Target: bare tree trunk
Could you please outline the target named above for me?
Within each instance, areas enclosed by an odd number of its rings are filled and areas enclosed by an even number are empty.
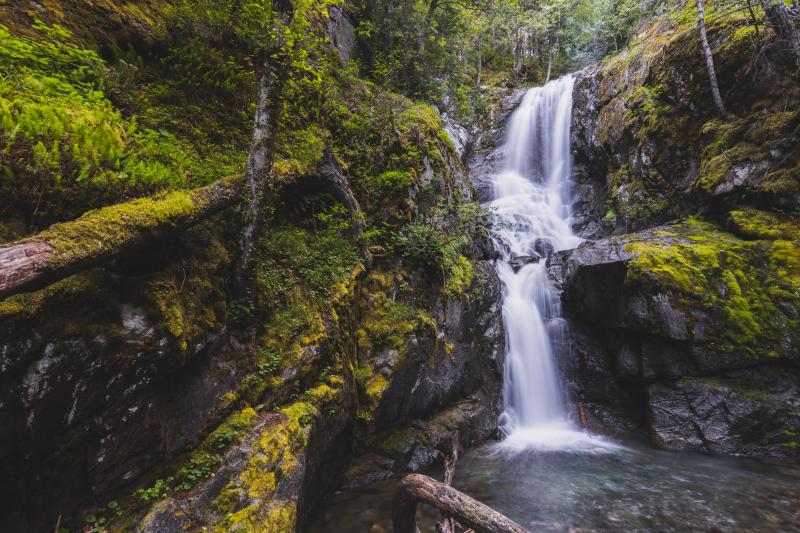
[[[796,66],[800,67],[800,33],[793,19],[793,14],[783,2],[778,2],[776,5],[765,7],[766,16],[769,23],[775,30],[778,36],[784,41],[794,57]]]
[[[477,48],[478,58],[477,69],[476,86],[476,90],[480,90],[480,88],[482,81],[482,64],[483,60],[482,53],[482,36],[478,35],[478,44]]]
[[[16,294],[40,289],[83,270],[103,264],[123,253],[150,243],[195,224],[237,203],[241,198],[241,177],[233,177],[224,179],[201,189],[174,192],[161,197],[138,199],[92,211],[73,221],[54,225],[36,235],[16,242],[0,245],[0,299]]]
[[[760,43],[760,33],[757,18],[755,14],[751,0],[746,0],[746,3],[749,15],[756,34],[756,43],[758,47]]]
[[[524,61],[524,50],[525,46],[523,31],[519,30],[515,44],[514,53],[514,66],[513,73],[515,82],[519,81]]]
[[[719,89],[712,52],[708,41],[705,24],[704,4],[702,0],[697,0],[698,22],[698,27],[700,35],[702,49],[705,59],[711,87],[712,95],[717,112],[721,115],[726,113]]]
[[[418,503],[424,503],[433,506],[456,519],[462,525],[484,533],[529,533],[525,529],[508,518],[487,506],[447,485],[421,474],[411,474],[401,480],[393,504],[392,520],[394,533],[416,533],[418,530],[416,522],[416,508]]]
[[[241,254],[236,273],[237,283],[241,289],[245,286],[251,271],[251,265],[254,243],[264,221],[265,195],[269,186],[268,177],[272,169],[276,128],[280,109],[280,94],[284,80],[288,74],[287,65],[275,64],[274,56],[279,54],[283,43],[279,42],[273,44],[264,51],[264,61],[259,78],[256,112],[245,177],[246,202],[243,209],[244,225],[241,244]],[[272,0],[276,24],[287,25],[293,15],[293,3],[289,0]],[[278,30],[277,35],[283,34]]]
[[[547,73],[545,83],[546,85],[550,80],[551,76],[551,72],[553,60],[553,52],[552,48],[551,48],[548,54],[548,62]]]

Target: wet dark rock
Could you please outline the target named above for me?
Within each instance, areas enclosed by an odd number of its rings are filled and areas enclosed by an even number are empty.
[[[540,257],[545,258],[549,258],[554,252],[554,247],[551,241],[547,239],[540,238],[535,240],[534,246],[534,250]]]
[[[571,180],[573,202],[572,207],[572,229],[578,235],[587,239],[596,239],[608,234],[610,229],[604,221],[607,212],[608,194],[606,183],[606,176],[608,163],[602,146],[595,134],[596,123],[599,106],[599,67],[590,67],[577,73],[573,95],[573,112],[571,128],[571,138],[573,157],[573,173]]]
[[[391,467],[396,473],[415,472],[442,461],[442,450],[450,450],[453,441],[457,441],[462,449],[468,448],[484,441],[496,432],[498,412],[495,403],[495,399],[481,391],[472,397],[461,401],[431,418],[413,421],[407,426],[394,432],[382,441],[377,448],[380,454],[391,459]]]
[[[554,253],[547,261],[546,265],[550,279],[554,287],[559,293],[563,293],[563,287],[564,277],[566,273],[567,260],[574,250],[567,250]]]
[[[760,264],[761,245],[748,244],[707,225],[695,224],[660,228],[583,244],[574,250],[555,254],[547,264],[556,289],[561,289],[569,321],[573,359],[565,373],[576,377],[570,389],[577,400],[584,402],[590,426],[604,432],[630,434],[633,427],[643,428],[646,423],[653,442],[665,448],[700,450],[716,453],[754,455],[797,455],[797,449],[787,444],[788,436],[796,434],[799,379],[797,364],[796,330],[797,300],[779,293],[760,294],[761,285],[739,287],[747,302],[758,302],[754,311],[760,337],[734,336],[743,327],[734,311],[728,310],[731,278],[720,266],[727,261],[740,266]],[[705,246],[724,260],[681,262],[681,252]],[[765,267],[746,276],[765,276],[764,284],[780,286],[786,283],[782,272]],[[679,290],[673,280],[691,276],[696,289],[688,294]],[[768,301],[774,311],[765,314],[762,308]],[[683,274],[681,268],[691,269],[691,274]]]
[[[519,271],[523,267],[527,265],[532,264],[538,263],[541,259],[541,257],[537,255],[533,256],[518,256],[511,259],[509,263],[514,271],[515,272]]]
[[[357,489],[368,485],[374,482],[388,479],[396,475],[392,469],[395,462],[391,459],[375,453],[370,453],[354,459],[345,474],[345,481],[341,487],[347,490]]]
[[[475,291],[467,298],[448,298],[431,304],[432,315],[445,331],[450,343],[449,348],[441,339],[417,337],[414,343],[407,346],[401,365],[395,359],[390,376],[390,383],[379,404],[375,418],[376,429],[387,428],[408,417],[426,416],[436,409],[466,396],[485,386],[491,388],[495,403],[499,403],[499,378],[502,374],[502,365],[504,349],[504,334],[500,309],[501,282],[490,262],[477,262],[474,268]]]
[[[674,383],[654,384],[649,387],[649,425],[654,442],[663,448],[741,455],[797,456],[798,436],[800,432],[800,395],[798,389],[799,376],[796,369],[775,367],[742,372],[723,378],[686,378]]]
[[[760,56],[757,76],[742,63],[742,43],[721,38],[715,51],[718,75],[727,81],[726,103],[732,114],[721,119],[711,113],[707,106],[698,105],[700,95],[707,91],[700,81],[705,68],[683,39],[672,39],[661,47],[635,46],[613,60],[577,72],[573,96],[572,145],[574,156],[573,187],[576,199],[573,210],[575,232],[587,238],[637,231],[692,214],[707,213],[748,205],[791,211],[800,205],[800,186],[792,176],[796,176],[797,114],[788,110],[796,109],[797,81],[787,63],[772,53]],[[636,39],[659,39],[665,34],[660,26],[652,25]]]
[[[562,271],[565,287],[565,300],[570,309],[589,322],[598,322],[603,325],[617,327],[623,324],[622,294],[620,290],[627,274],[626,259],[629,257],[623,246],[613,241],[605,240],[603,241],[590,241],[582,244],[575,250],[565,256],[563,260],[565,267]]]
[[[242,442],[225,454],[221,464],[212,476],[187,493],[169,497],[156,503],[139,523],[136,529],[138,533],[157,531],[163,533],[179,533],[191,528],[195,524],[221,524],[229,511],[224,506],[229,505],[234,509],[246,507],[251,514],[246,518],[245,524],[258,514],[265,516],[268,509],[281,505],[290,505],[300,509],[313,509],[323,496],[336,488],[342,467],[350,457],[353,426],[352,420],[353,396],[345,393],[337,403],[337,409],[327,408],[326,416],[316,417],[306,430],[307,444],[298,450],[296,456],[287,457],[293,450],[264,450],[260,441],[266,439],[274,432],[287,431],[279,426],[286,421],[281,413],[264,414]],[[258,496],[260,488],[254,476],[268,475],[270,467],[281,470],[281,477],[271,478],[276,485],[267,499],[264,495]],[[266,452],[276,454],[278,463],[272,465],[263,457]],[[300,513],[297,518],[297,529],[302,528],[306,515]],[[226,499],[220,497],[226,490],[230,491],[232,486],[238,488]],[[252,471],[259,466],[263,467],[264,471]]]

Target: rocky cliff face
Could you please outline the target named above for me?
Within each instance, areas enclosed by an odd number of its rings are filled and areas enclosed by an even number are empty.
[[[762,29],[763,49],[755,55],[747,21],[727,20],[714,27],[715,58],[730,116],[714,117],[696,36],[690,27],[673,21],[653,22],[626,51],[580,73],[574,94],[573,141],[575,156],[575,229],[584,237],[595,240],[553,258],[549,268],[562,289],[574,332],[574,360],[570,362],[593,429],[603,432],[645,435],[663,448],[734,454],[796,456],[798,452],[798,320],[800,316],[798,244],[797,112],[791,110],[798,95],[798,83],[770,28]]]
[[[4,532],[51,530],[61,514],[63,525],[103,523],[113,531],[234,530],[258,523],[282,532],[298,529],[322,496],[348,480],[358,482],[364,461],[378,466],[369,475],[384,476],[421,468],[441,459],[438,449],[451,446],[455,438],[464,446],[485,439],[495,430],[504,339],[499,308],[499,283],[484,246],[475,243],[459,261],[459,281],[444,288],[441,273],[378,249],[372,268],[366,273],[350,236],[319,222],[312,232],[293,220],[293,204],[279,200],[282,221],[269,228],[259,245],[258,299],[267,304],[255,307],[230,295],[230,264],[238,216],[229,212],[191,231],[35,293],[16,296],[0,302],[0,471],[4,477],[0,505]],[[420,218],[444,198],[467,201],[473,189],[436,116],[421,110],[431,129],[420,129],[416,113],[407,128],[413,142],[400,143],[413,155],[414,167],[386,205],[367,209],[391,220]],[[315,180],[312,175],[289,184],[283,194],[290,198]],[[344,476],[351,457],[359,455],[353,473]]]

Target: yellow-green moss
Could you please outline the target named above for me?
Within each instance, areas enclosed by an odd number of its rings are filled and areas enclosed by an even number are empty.
[[[292,531],[296,519],[294,502],[276,505],[269,503],[281,482],[295,475],[300,455],[304,452],[312,426],[317,418],[336,408],[343,398],[345,382],[341,377],[334,375],[302,394],[302,400],[283,407],[276,413],[268,416],[266,425],[254,439],[246,461],[246,466],[222,491],[213,504],[217,511],[226,514],[214,531]],[[235,509],[241,502],[253,502],[240,509]]]
[[[365,384],[365,389],[368,401],[373,408],[377,407],[379,402],[390,383],[386,377],[379,373],[370,377]]]
[[[0,319],[13,317],[30,319],[37,315],[46,305],[54,299],[69,298],[79,295],[97,291],[97,279],[90,275],[82,274],[67,278],[36,292],[19,294],[0,301]]]
[[[170,265],[148,282],[145,290],[158,321],[177,342],[178,347],[183,351],[187,351],[188,346],[209,333],[220,330],[226,322],[227,314],[224,276],[230,260],[227,250],[218,242],[213,241],[199,246],[181,262]]]
[[[427,330],[435,335],[437,324],[429,314],[423,310],[390,299],[384,291],[370,293],[372,304],[361,321],[361,328],[358,332],[359,344],[363,349],[382,348],[387,347],[402,350],[406,343],[416,332]],[[374,282],[378,280],[382,274],[376,272],[371,274],[371,278]],[[388,280],[382,279],[383,284]]]
[[[795,241],[743,241],[706,223],[692,220],[665,230],[651,239],[627,243],[625,249],[634,256],[628,263],[627,286],[654,286],[654,290],[667,293],[674,304],[687,312],[687,320],[693,321],[689,309],[701,309],[709,315],[700,342],[720,350],[731,350],[746,353],[756,358],[782,356],[786,350],[784,336],[787,331],[796,331],[798,327],[796,316],[785,309],[800,309],[800,252]]]
[[[419,436],[424,440],[426,436],[418,428],[411,426],[407,426],[393,432],[379,443],[377,448],[388,457],[394,456],[403,451],[402,448],[411,440]]]
[[[796,111],[786,112],[782,111],[771,113],[758,112],[746,117],[737,118],[713,119],[703,125],[701,132],[705,140],[705,146],[702,151],[701,172],[695,185],[707,191],[713,191],[718,184],[724,180],[736,166],[751,164],[757,164],[770,158],[770,142],[793,136],[793,132],[800,120],[800,114]],[[776,194],[784,189],[792,191],[799,189],[796,180],[789,179],[786,185],[781,187],[783,168],[772,172],[759,187],[766,190],[774,187]]]
[[[264,515],[262,508],[259,504],[254,504],[227,516],[222,523],[213,528],[214,533],[284,533],[294,531],[297,517],[296,502],[278,503]]]
[[[800,240],[800,221],[773,213],[752,208],[746,208],[732,211],[728,215],[733,231],[745,238],[754,239],[774,240],[779,239],[796,241]]]
[[[472,261],[463,255],[459,255],[454,265],[451,266],[444,288],[445,293],[452,296],[461,296],[466,295],[472,283],[473,273],[473,265]]]
[[[207,189],[199,189],[195,191],[178,191],[154,198],[142,198],[92,211],[73,221],[55,225],[37,235],[34,240],[51,244],[54,253],[50,261],[53,265],[70,264],[89,257],[100,258],[123,247],[141,242],[154,232],[171,228],[185,223],[208,203]],[[220,183],[226,187],[237,188],[241,180],[235,176]]]

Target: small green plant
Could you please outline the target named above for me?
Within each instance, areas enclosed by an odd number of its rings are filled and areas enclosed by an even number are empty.
[[[172,484],[174,481],[174,477],[170,477],[165,480],[163,479],[159,479],[150,487],[139,489],[134,493],[136,497],[145,504],[150,504],[167,496],[172,489]]]
[[[298,419],[299,422],[301,426],[306,427],[310,425],[313,421],[313,416],[309,413],[303,413]]]
[[[257,364],[258,372],[261,377],[264,378],[274,375],[280,368],[283,359],[281,353],[275,350],[267,348],[263,348],[259,350],[259,357],[262,361]]]
[[[188,464],[179,470],[176,476],[177,483],[174,486],[174,490],[181,491],[191,490],[198,482],[209,477],[221,461],[221,456],[204,452],[194,453],[190,459]]]
[[[435,268],[440,272],[444,289],[447,294],[455,295],[462,294],[468,289],[472,278],[472,263],[465,255],[470,244],[475,238],[486,231],[489,212],[473,202],[440,201],[423,220],[416,221],[408,225],[395,239],[394,246],[399,253],[421,268],[428,269]]]
[[[82,533],[106,533],[106,525],[111,517],[115,516],[119,517],[123,514],[118,503],[112,500],[105,505],[97,508],[94,512],[84,515],[83,520],[85,526]],[[65,528],[60,528],[58,533],[69,532],[69,530]]]
[[[244,325],[251,321],[255,315],[256,306],[251,298],[245,297],[232,301],[229,306],[229,318],[232,323],[238,325]]]

